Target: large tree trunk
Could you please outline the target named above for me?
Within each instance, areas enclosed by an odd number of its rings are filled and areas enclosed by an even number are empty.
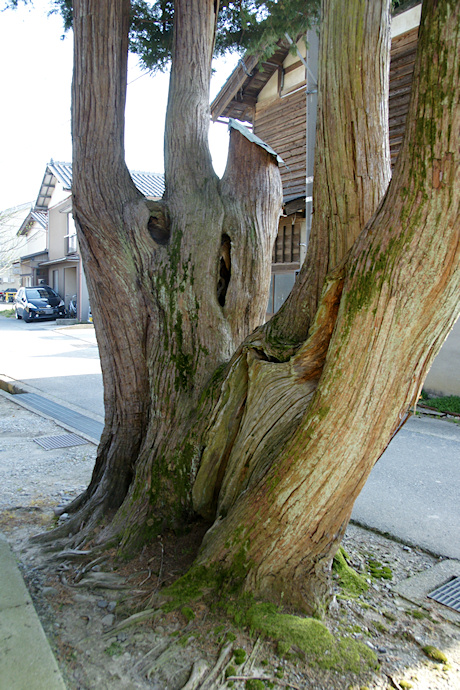
[[[318,99],[313,188],[314,211],[307,255],[298,279],[289,298],[267,327],[270,334],[283,333],[283,343],[291,342],[293,347],[304,341],[315,316],[326,276],[345,256],[376,209],[388,186],[391,174],[388,127],[390,27],[390,0],[376,1],[356,0],[345,9],[341,0],[323,2],[318,65]]]
[[[268,299],[271,255],[282,199],[277,159],[235,130],[231,134],[228,164],[222,181],[213,172],[207,141],[209,122],[209,86],[217,9],[214,0],[176,1],[175,6],[175,33],[165,141],[166,193],[162,202],[147,202],[135,188],[124,161],[123,128],[130,0],[76,0],[74,7],[75,61],[73,88],[73,206],[95,322],[103,372],[106,421],[92,480],[86,492],[69,507],[76,515],[59,533],[72,532],[81,542],[105,516],[115,514],[103,536],[120,535],[123,547],[132,547],[165,527],[180,524],[191,511],[191,488],[200,459],[200,429],[205,423],[204,411],[197,413],[198,402],[214,371],[230,358],[239,343],[263,321]]]
[[[115,537],[125,550],[182,521],[195,510],[214,523],[205,540],[198,562],[219,565],[235,575],[235,562],[244,586],[260,594],[320,611],[327,597],[329,565],[349,519],[353,503],[374,464],[416,400],[426,372],[458,312],[459,268],[459,107],[455,99],[459,86],[459,7],[448,0],[425,1],[408,132],[390,187],[382,200],[389,174],[386,113],[389,34],[388,2],[324,0],[321,53],[329,58],[321,69],[321,96],[315,176],[315,225],[311,252],[288,304],[271,323],[261,327],[267,302],[271,255],[281,200],[281,185],[275,158],[233,130],[227,171],[220,182],[212,170],[207,143],[209,82],[217,6],[213,0],[176,0],[173,60],[166,129],[166,193],[162,202],[148,203],[134,187],[124,162],[122,116],[126,83],[126,56],[129,0],[75,0],[75,66],[73,100],[74,166],[74,210],[95,319],[104,379],[106,423],[91,484],[69,509],[76,514],[56,534],[74,533],[74,544],[85,540],[102,519],[108,523],[100,539]]]
[[[288,363],[279,364],[253,359],[249,362],[249,386],[241,436],[257,433],[252,446],[236,435],[236,457],[225,460],[227,469],[214,492],[218,520],[207,535],[199,563],[216,563],[234,573],[235,562],[247,588],[264,596],[295,603],[308,610],[322,611],[329,589],[330,564],[348,522],[354,502],[372,468],[394,434],[405,421],[410,405],[416,402],[429,367],[458,314],[460,281],[459,103],[459,5],[432,1],[424,3],[412,98],[405,141],[394,175],[384,200],[351,249],[349,256],[328,279],[310,336]],[[302,402],[280,444],[266,442],[268,433],[276,441],[267,423],[255,430],[254,419],[263,424],[263,410],[273,409],[277,425],[289,412],[287,402],[281,410],[279,390],[273,395],[272,386],[279,386],[283,392],[294,389]],[[319,327],[332,321],[334,329],[321,374],[313,365],[318,362]],[[211,503],[197,492],[196,502],[205,511]],[[251,452],[242,461],[238,442]]]

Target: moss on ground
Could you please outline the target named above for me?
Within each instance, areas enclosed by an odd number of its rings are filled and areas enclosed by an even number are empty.
[[[246,625],[251,631],[277,641],[283,649],[294,646],[303,652],[308,663],[326,670],[337,670],[357,673],[367,667],[375,668],[377,664],[376,655],[364,644],[353,639],[335,637],[322,622],[312,618],[304,618],[296,615],[281,613],[274,604],[254,602],[246,611],[244,617]]]
[[[162,607],[166,611],[191,609],[190,604],[199,599],[206,597],[210,600],[212,606],[224,612],[238,628],[243,628],[278,642],[278,648],[288,650],[293,647],[304,656],[306,661],[323,669],[357,673],[365,669],[377,667],[377,658],[374,652],[366,645],[359,641],[345,637],[334,636],[323,623],[316,619],[284,613],[272,603],[256,602],[252,595],[242,593],[243,572],[239,566],[236,573],[225,571],[217,567],[196,566],[163,592],[170,600]],[[356,594],[367,590],[367,582],[347,565],[344,554],[340,554],[338,559],[340,576],[347,584],[347,588]],[[235,649],[234,663],[238,665],[242,663]]]
[[[370,575],[374,578],[379,579],[392,579],[393,575],[391,569],[380,562],[369,556],[368,561],[368,566]]]
[[[340,547],[333,561],[333,570],[337,576],[341,588],[345,594],[351,597],[357,597],[359,596],[368,590],[368,585],[364,577],[355,571],[347,562],[348,556],[343,547]]]
[[[441,663],[447,663],[448,660],[445,654],[437,648],[431,645],[423,646],[422,650],[427,657],[434,661]]]

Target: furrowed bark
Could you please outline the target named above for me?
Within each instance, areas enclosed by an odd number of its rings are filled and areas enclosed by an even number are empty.
[[[456,3],[431,1],[424,3],[412,99],[405,142],[388,191],[377,212],[356,241],[346,263],[346,276],[336,324],[319,386],[296,431],[266,471],[255,476],[245,492],[239,495],[227,515],[218,520],[207,535],[199,563],[217,563],[230,569],[243,558],[246,567],[245,588],[278,601],[288,601],[310,611],[321,611],[328,596],[330,564],[346,526],[355,500],[373,466],[408,413],[409,406],[416,401],[429,366],[458,315],[460,280],[460,189],[458,183],[460,168],[459,132],[460,119],[459,86],[460,9]]]
[[[391,175],[388,128],[390,21],[389,0],[374,2],[360,0],[350,3],[346,13],[342,12],[342,2],[338,0],[323,0],[318,73],[318,102],[313,191],[314,209],[307,256],[291,294],[283,306],[265,328],[270,339],[295,348],[306,339],[310,325],[318,307],[325,277],[343,260],[364,226],[374,213],[387,188]]]
[[[76,514],[56,536],[79,531],[79,544],[105,516],[107,527],[100,537],[103,541],[116,535],[123,549],[131,549],[166,527],[183,523],[191,511],[191,488],[201,455],[201,431],[205,423],[196,410],[213,371],[229,359],[239,343],[263,320],[268,297],[270,260],[281,204],[281,186],[276,159],[237,132],[232,132],[228,168],[221,182],[213,172],[207,141],[209,122],[209,83],[217,7],[214,1],[175,4],[175,38],[165,140],[166,190],[163,202],[146,201],[132,183],[124,162],[123,129],[129,1],[77,0],[75,7],[75,68],[73,98],[74,166],[74,207],[95,320],[104,380],[106,422],[90,487],[68,509]],[[244,163],[245,172],[238,178],[236,168]],[[250,200],[260,194],[257,204]]]

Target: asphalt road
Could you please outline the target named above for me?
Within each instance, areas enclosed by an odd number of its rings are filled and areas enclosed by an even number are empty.
[[[354,507],[352,519],[359,523],[446,557],[460,559],[460,426],[450,422],[423,417],[410,419],[394,439],[374,468]],[[0,304],[0,373],[31,386],[38,392],[103,418],[103,399],[102,380],[96,339],[93,327],[56,329],[56,322],[27,323],[1,317]]]
[[[97,343],[93,326],[89,325],[56,328],[56,321],[44,321],[27,324],[22,320],[1,317],[1,312],[13,305],[0,304],[0,374],[25,383],[35,391],[60,399],[65,405],[72,405],[102,417],[104,413],[102,378]]]
[[[364,526],[368,526],[443,556],[460,559],[460,426],[451,422],[423,417],[411,417],[392,441],[373,469],[365,486],[355,503],[351,519]]]

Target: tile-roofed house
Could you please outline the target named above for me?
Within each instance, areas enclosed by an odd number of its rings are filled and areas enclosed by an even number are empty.
[[[130,174],[138,190],[147,197],[151,199],[161,198],[163,195],[165,187],[163,174],[135,171],[130,170]]]
[[[59,184],[64,194],[71,192],[72,178],[72,164],[64,162],[56,162],[52,161],[47,165],[35,206],[35,210],[46,210],[52,197],[55,200],[56,185]],[[134,171],[130,171],[133,181],[140,192],[150,199],[156,198],[161,198],[164,192],[164,175],[161,173],[155,173]]]
[[[76,230],[72,215],[72,200],[71,196],[72,176],[72,163],[51,161],[46,167],[35,205],[24,220],[18,233],[27,237],[27,244],[23,251],[19,267],[22,285],[31,285],[46,282],[63,297],[67,305],[74,295],[77,295],[78,318],[83,321],[87,318],[89,302],[82,262],[78,246]],[[145,197],[151,200],[161,199],[164,192],[164,174],[135,171],[130,171],[134,184]]]

